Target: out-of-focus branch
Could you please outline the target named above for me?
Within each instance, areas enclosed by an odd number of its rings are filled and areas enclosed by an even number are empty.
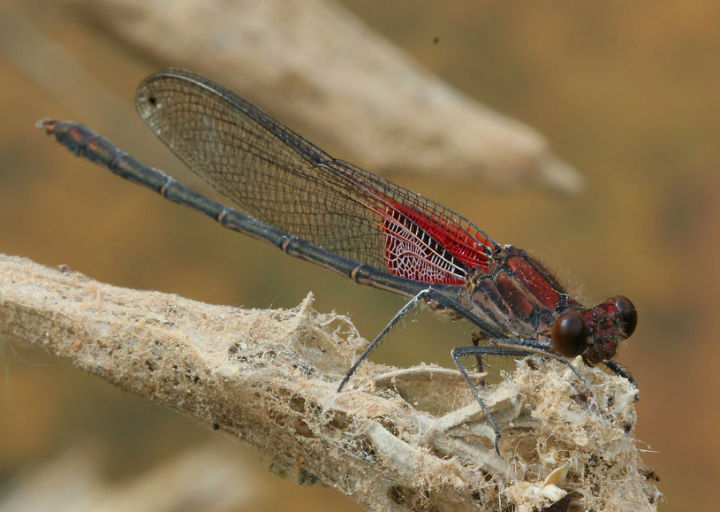
[[[281,471],[302,480],[317,480],[344,493],[372,511],[454,510],[498,509],[515,504],[519,511],[538,510],[556,503],[559,508],[578,501],[586,509],[627,511],[654,510],[658,494],[650,470],[641,463],[632,433],[635,425],[634,390],[625,380],[579,364],[580,370],[593,385],[588,389],[563,365],[535,358],[525,359],[507,380],[484,391],[489,406],[502,430],[499,458],[493,450],[493,433],[456,371],[424,366],[402,371],[369,362],[361,367],[348,390],[338,394],[335,388],[364,342],[344,316],[313,312],[311,295],[294,310],[250,310],[204,304],[164,293],[130,290],[102,284],[69,269],[53,270],[20,258],[0,256],[0,334],[37,344],[121,388],[186,413],[251,443],[267,456]]]
[[[149,2],[145,0],[64,0],[60,5],[103,32],[113,34],[117,41],[162,64],[182,67],[207,75],[266,109],[283,122],[308,135],[329,151],[377,172],[411,172],[441,176],[445,180],[482,180],[498,188],[539,183],[570,194],[582,187],[582,178],[574,169],[553,155],[546,138],[529,126],[494,111],[443,82],[336,2],[325,0],[204,0],[171,0]],[[41,58],[28,58],[28,48],[36,48],[42,57],[47,52],[25,40],[30,32],[13,30],[17,22],[7,23],[6,29],[14,34],[15,42],[5,50],[16,64],[25,68]],[[76,66],[59,65],[52,59],[54,74],[27,72],[40,80],[51,75],[50,89],[55,89],[66,68],[73,71],[65,82],[78,83]],[[16,58],[17,49],[23,49],[22,58]]]
[[[128,512],[174,512],[191,509],[206,512],[231,512],[241,510],[250,510],[262,494],[256,472],[250,470],[246,461],[238,458],[237,451],[229,450],[220,443],[192,447],[144,471],[137,471],[131,477],[119,482],[104,476],[102,457],[92,443],[88,445],[72,446],[55,458],[40,464],[36,463],[20,472],[4,485],[0,500],[0,509],[4,512],[22,512],[51,510],[55,512]]]

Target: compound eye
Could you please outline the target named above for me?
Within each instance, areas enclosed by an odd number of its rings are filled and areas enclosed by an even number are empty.
[[[559,316],[555,321],[552,328],[551,335],[552,343],[555,351],[559,354],[565,357],[574,357],[581,354],[586,346],[587,332],[585,324],[581,314],[577,311],[567,311]]]
[[[622,330],[625,337],[626,338],[632,335],[637,325],[637,312],[632,302],[627,298],[623,296],[616,296],[613,300],[614,305],[618,310],[619,325]]]

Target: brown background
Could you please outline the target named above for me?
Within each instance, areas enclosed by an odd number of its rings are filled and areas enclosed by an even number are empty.
[[[607,2],[593,8],[571,0],[551,3],[440,2],[427,0],[409,3],[346,1],[347,6],[430,69],[461,90],[500,111],[532,125],[549,138],[556,154],[582,171],[588,183],[583,194],[569,199],[538,189],[491,191],[481,183],[447,186],[440,175],[437,180],[402,178],[402,184],[432,197],[473,220],[497,240],[532,250],[588,303],[619,292],[630,296],[639,310],[640,327],[618,356],[640,382],[638,437],[668,499],[660,510],[712,509],[719,476],[717,418],[719,296],[717,255],[720,209],[718,200],[720,53],[719,8],[679,2]],[[401,298],[364,288],[296,260],[258,242],[229,233],[189,210],[178,208],[67,155],[32,126],[41,117],[75,118],[94,127],[145,161],[184,179],[188,175],[136,118],[130,125],[116,121],[132,118],[134,85],[144,76],[169,64],[148,61],[71,19],[57,23],[57,14],[30,10],[39,25],[74,53],[116,100],[107,108],[78,113],[60,108],[59,92],[40,87],[8,60],[0,57],[0,251],[51,265],[66,264],[94,278],[122,286],[161,290],[208,302],[263,307],[295,306],[310,289],[317,295],[317,309],[349,312],[363,335],[373,337],[402,303]],[[102,450],[105,474],[113,481],[128,478],[214,435],[193,421],[120,392],[14,340],[3,340],[0,400],[0,486],[32,464],[39,465],[73,446],[92,442]],[[448,325],[426,312],[396,331],[374,358],[403,366],[429,360],[449,366],[449,349],[466,341],[467,325]],[[246,458],[265,484],[254,510],[355,510],[349,500],[319,486],[305,487],[269,475],[250,449],[219,435],[216,441]],[[82,102],[84,90],[80,84],[73,102]]]

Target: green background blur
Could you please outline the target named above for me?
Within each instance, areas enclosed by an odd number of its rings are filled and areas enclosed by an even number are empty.
[[[713,509],[720,470],[717,428],[720,348],[718,341],[720,198],[718,191],[720,155],[720,4],[661,1],[610,1],[591,5],[573,0],[528,3],[460,1],[375,2],[348,0],[344,4],[438,75],[467,94],[508,115],[530,124],[548,137],[556,154],[583,172],[588,185],[582,194],[569,199],[538,188],[495,192],[482,183],[448,185],[441,174],[436,180],[394,177],[405,186],[427,195],[470,218],[497,240],[531,250],[587,303],[621,292],[633,300],[639,311],[639,327],[617,359],[631,370],[641,386],[637,434],[646,462],[656,470],[667,499],[660,510]],[[140,78],[172,63],[148,61],[79,23],[32,9],[28,13],[80,60],[115,101],[105,109],[66,111],[55,91],[44,89],[0,56],[0,251],[52,266],[63,263],[98,280],[122,286],[171,292],[202,301],[256,307],[292,307],[312,289],[318,310],[348,312],[364,337],[373,337],[403,302],[399,297],[355,285],[324,270],[287,257],[270,246],[223,230],[201,215],[176,206],[69,155],[32,126],[42,117],[82,120],[142,160],[185,180],[189,175],[134,115],[133,92]],[[15,340],[2,342],[0,405],[0,487],[29,464],[39,464],[89,440],[102,447],[107,478],[122,480],[211,437],[246,458],[266,487],[253,510],[329,511],[358,509],[350,500],[327,488],[302,486],[270,475],[251,449],[178,414],[133,397]],[[373,357],[400,366],[426,361],[450,366],[449,349],[467,342],[468,325],[447,325],[429,312],[413,316]],[[83,101],[84,88],[80,83],[71,104]]]

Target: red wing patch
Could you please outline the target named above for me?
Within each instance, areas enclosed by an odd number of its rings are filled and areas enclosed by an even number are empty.
[[[385,237],[385,255],[387,267],[393,274],[423,282],[456,285],[463,284],[468,269],[478,267],[487,272],[491,244],[480,232],[473,233],[467,228],[459,224],[454,224],[444,218],[434,218],[388,199],[382,227]]]

